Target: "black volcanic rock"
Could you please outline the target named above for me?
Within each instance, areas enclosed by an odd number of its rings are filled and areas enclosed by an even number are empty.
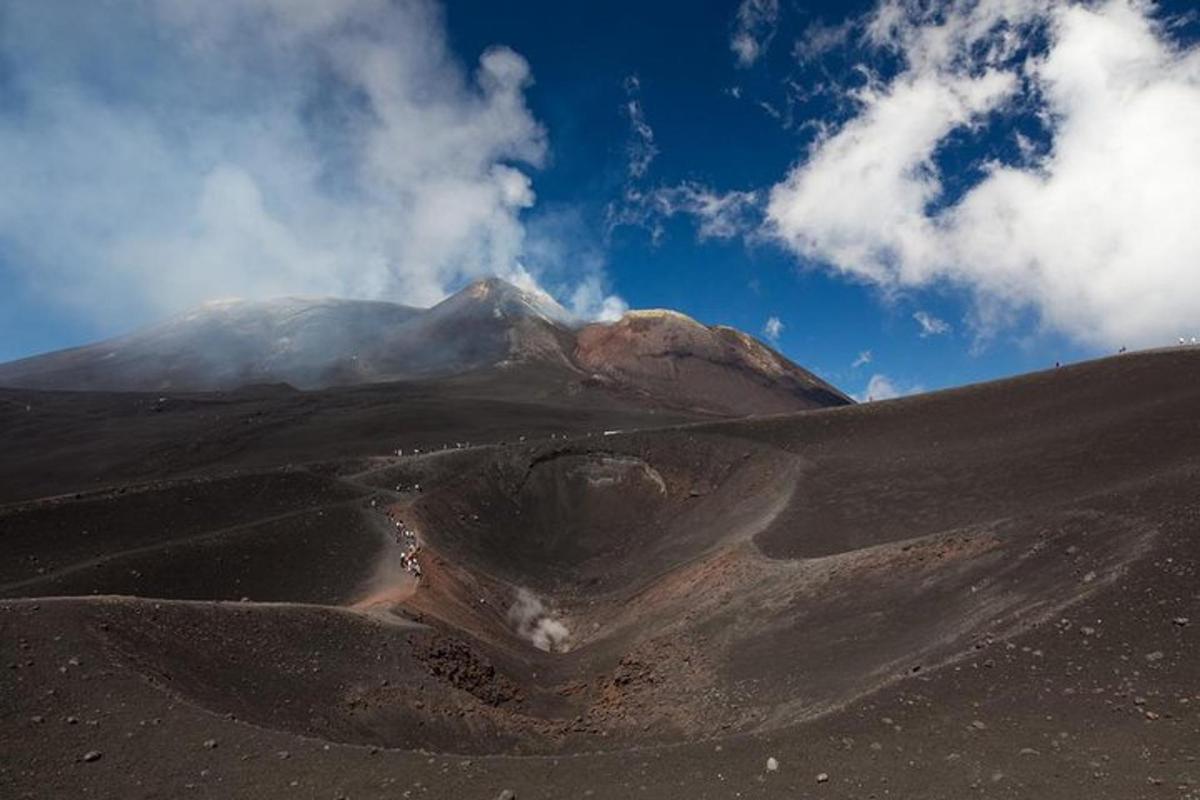
[[[448,377],[489,369],[536,369],[542,386],[549,369],[562,387],[589,383],[639,403],[726,415],[782,412],[849,403],[849,398],[751,337],[729,328],[704,326],[676,312],[632,312],[618,322],[575,326],[568,312],[545,293],[521,289],[496,278],[478,281],[427,310],[383,302],[325,299],[287,298],[264,302],[220,301],[116,339],[0,364],[0,385],[35,389],[113,391],[215,391],[250,385],[285,384],[301,389]]]

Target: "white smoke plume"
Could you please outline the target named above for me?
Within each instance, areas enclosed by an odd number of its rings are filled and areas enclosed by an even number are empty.
[[[560,620],[556,619],[537,596],[526,588],[518,588],[515,601],[508,613],[508,618],[518,635],[527,640],[537,649],[547,652],[567,652],[569,648],[569,630]]]
[[[546,162],[547,134],[525,102],[532,71],[523,56],[502,45],[460,56],[449,48],[440,4],[432,0],[226,0],[116,0],[65,4],[32,0],[0,2],[0,261],[35,298],[107,325],[147,321],[222,295],[258,299],[294,294],[386,299],[426,307],[473,278],[494,275],[516,281],[527,275],[525,215],[536,201],[530,175]],[[565,297],[594,273],[583,271],[555,284]]]

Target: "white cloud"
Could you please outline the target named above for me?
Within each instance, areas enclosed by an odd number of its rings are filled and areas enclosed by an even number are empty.
[[[844,45],[849,41],[854,31],[856,19],[849,18],[839,23],[830,25],[819,20],[811,22],[793,46],[793,55],[799,63],[814,61]]]
[[[778,316],[770,316],[765,323],[762,330],[765,337],[772,342],[777,342],[785,326]]]
[[[740,67],[750,67],[767,51],[774,36],[779,16],[779,0],[742,0],[737,11],[730,46],[736,58],[736,64]]]
[[[913,314],[913,318],[921,328],[919,336],[922,338],[946,334],[951,330],[951,326],[943,320],[934,316],[923,310],[919,310]]]
[[[653,202],[660,212],[667,217],[682,213],[695,217],[698,222],[698,236],[701,241],[708,239],[728,239],[748,230],[752,225],[751,218],[757,208],[758,196],[755,192],[731,191],[722,193],[700,184],[686,181],[678,186],[661,188],[654,193]]]
[[[627,99],[623,110],[630,123],[630,139],[627,147],[629,179],[635,180],[643,178],[648,171],[651,164],[658,153],[653,130],[646,120],[640,98],[640,80],[635,76],[629,76],[624,83]]]
[[[886,400],[922,392],[923,388],[919,385],[902,385],[897,383],[892,379],[883,374],[876,373],[872,375],[863,391],[853,396],[857,402],[869,402]]]
[[[469,278],[490,274],[518,278],[529,273],[522,261],[526,240],[522,215],[536,200],[528,172],[545,162],[546,133],[527,107],[524,93],[532,78],[526,59],[504,46],[487,50],[467,69],[448,50],[439,7],[432,2],[280,0],[198,3],[181,0],[139,0],[63,5],[23,0],[6,5],[0,30],[0,61],[7,65],[0,130],[0,242],[5,264],[43,298],[68,304],[87,314],[122,321],[170,312],[220,294],[257,298],[287,293],[386,298],[427,305]]]
[[[679,215],[690,216],[696,220],[698,238],[701,242],[712,239],[730,239],[750,232],[761,225],[761,193],[753,191],[735,191],[721,192],[697,181],[685,181],[675,185],[659,185],[647,189],[645,179],[651,164],[659,152],[639,98],[641,86],[637,76],[629,76],[624,85],[628,100],[622,111],[630,122],[630,138],[627,147],[627,176],[621,200],[610,203],[606,211],[605,228],[610,235],[617,227],[637,227],[648,231],[653,242],[658,243],[664,234],[666,220]]]
[[[871,363],[873,359],[873,354],[871,350],[866,350],[859,353],[856,359],[852,363],[852,368],[856,369],[860,367]]]
[[[686,181],[675,186],[660,186],[653,189],[643,190],[634,186],[627,187],[622,203],[610,206],[607,223],[610,231],[620,226],[635,226],[648,230],[656,242],[662,237],[666,220],[679,215],[690,216],[696,220],[699,241],[730,239],[753,231],[760,223],[761,194],[753,191],[735,191],[721,192],[698,182]]]
[[[1034,0],[981,0],[934,7],[909,0],[885,0],[868,21],[867,39],[899,54],[906,68],[888,82],[873,80],[854,94],[858,114],[820,138],[790,174],[772,189],[767,213],[770,230],[799,256],[891,291],[945,282],[966,288],[974,298],[973,325],[979,335],[989,335],[1025,308],[1035,311],[1042,325],[1094,346],[1139,345],[1168,342],[1200,315],[1200,228],[1194,221],[1200,189],[1200,46],[1181,50],[1153,18],[1154,5],[1136,0],[1052,4]],[[1041,154],[1026,145],[1019,164],[980,163],[984,177],[955,202],[946,205],[934,155],[951,134],[982,125],[1017,102],[1036,106],[1052,140]],[[1044,30],[1049,45],[1041,55],[1021,52],[1033,30]]]

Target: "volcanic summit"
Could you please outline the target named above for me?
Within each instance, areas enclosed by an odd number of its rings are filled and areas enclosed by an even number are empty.
[[[257,384],[285,384],[305,390],[371,383],[439,379],[490,372],[527,373],[530,381],[570,392],[587,385],[640,403],[722,415],[790,411],[848,403],[844,394],[751,337],[728,328],[705,326],[677,312],[631,312],[614,323],[579,324],[550,296],[494,278],[476,281],[428,310],[384,302],[294,298],[262,302],[232,300],[211,303],[167,321],[112,340],[0,364],[0,386],[97,391],[217,391]]]

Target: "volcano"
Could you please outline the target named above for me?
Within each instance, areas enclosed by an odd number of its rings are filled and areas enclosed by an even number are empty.
[[[0,783],[6,796],[393,797],[939,797],[1136,797],[1192,791],[1200,739],[1199,562],[1200,351],[1186,348],[1124,356],[906,399],[727,421],[549,392],[533,395],[524,380],[483,398],[474,377],[289,391],[260,387],[236,392],[156,395],[0,389],[0,538],[7,557],[0,562]],[[612,379],[660,374],[653,353],[677,349],[770,358],[732,334],[654,313],[576,336],[573,364],[602,362]],[[672,342],[639,338],[641,326],[682,331]]]
[[[651,405],[722,415],[782,412],[849,403],[846,395],[751,337],[726,327],[708,327],[676,312],[633,312],[615,323],[581,324],[548,295],[493,278],[475,282],[428,310],[384,302],[291,298],[263,302],[219,301],[117,339],[0,364],[0,386],[93,391],[218,391],[249,385],[285,384],[301,389],[445,378],[492,370],[530,373],[532,383],[563,388],[586,384]]]

